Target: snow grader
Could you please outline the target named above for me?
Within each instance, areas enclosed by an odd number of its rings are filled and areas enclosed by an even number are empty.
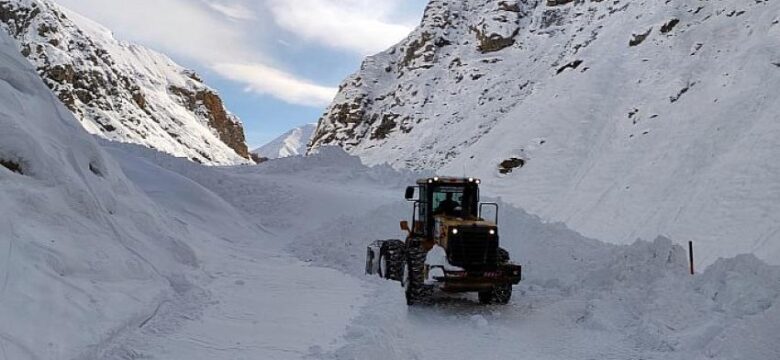
[[[395,239],[374,241],[367,248],[366,273],[378,275],[389,280],[400,281],[405,290],[407,305],[429,303],[436,291],[448,293],[477,292],[481,304],[506,304],[510,300],[513,286],[521,280],[521,266],[511,263],[508,252],[499,246],[498,222],[498,203],[480,203],[479,198],[479,178],[432,177],[418,180],[416,186],[408,186],[404,197],[414,205],[411,226],[408,221],[401,221],[400,228],[407,233],[405,241]],[[494,219],[490,221],[483,218],[483,208],[494,208]]]

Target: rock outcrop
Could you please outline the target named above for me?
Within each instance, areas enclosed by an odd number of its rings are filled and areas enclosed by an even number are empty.
[[[64,105],[71,110],[89,132],[111,140],[139,144],[205,164],[216,165],[251,163],[240,120],[228,112],[217,93],[205,85],[193,71],[181,67],[165,56],[140,46],[115,40],[108,30],[48,0],[2,0],[0,4],[0,25],[19,42],[19,50],[34,65],[44,81]]]

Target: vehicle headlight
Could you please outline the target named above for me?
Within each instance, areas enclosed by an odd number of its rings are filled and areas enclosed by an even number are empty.
[[[496,230],[494,229],[490,229],[489,232],[490,235],[494,235],[496,234]]]
[[[457,228],[453,228],[452,230],[452,234],[455,235],[457,235],[459,231]]]

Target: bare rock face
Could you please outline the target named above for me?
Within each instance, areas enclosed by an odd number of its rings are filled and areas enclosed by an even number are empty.
[[[515,44],[515,38],[518,34],[520,30],[520,19],[527,14],[523,10],[519,3],[511,3],[507,1],[500,1],[496,7],[490,8],[482,13],[477,24],[471,27],[471,30],[475,32],[478,43],[478,50],[483,53],[497,52]]]
[[[194,92],[184,88],[170,87],[171,92],[178,95],[187,109],[197,114],[200,114],[208,119],[209,126],[217,131],[220,139],[242,157],[246,158],[250,158],[249,150],[246,144],[242,125],[238,119],[233,115],[227,112],[220,97],[212,90],[208,89],[204,89]]]
[[[163,55],[139,46],[118,41],[104,28],[47,0],[0,0],[0,26],[19,42],[20,52],[34,65],[46,84],[89,132],[111,140],[141,144],[176,156],[185,157],[197,162],[213,165],[225,165],[251,163],[240,120],[227,111],[217,93],[206,86],[194,72],[181,67]]]

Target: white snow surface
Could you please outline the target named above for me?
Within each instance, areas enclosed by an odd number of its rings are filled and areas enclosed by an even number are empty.
[[[338,96],[318,125],[313,145],[340,145],[370,165],[388,163],[398,168],[435,169],[440,175],[475,176],[483,178],[486,191],[549,221],[559,221],[590,237],[620,244],[665,235],[679,242],[695,241],[702,264],[748,252],[777,265],[780,258],[780,143],[780,97],[780,1],[713,0],[637,1],[578,1],[552,6],[540,0],[481,0],[459,1],[431,0],[421,25],[405,40],[386,51],[366,59],[359,71],[344,82]],[[478,33],[511,39],[515,43],[499,51],[483,53],[478,50]],[[512,157],[525,160],[525,166],[507,174],[499,174],[499,163]],[[642,43],[630,47],[629,41],[642,34],[648,34]]]
[[[480,306],[472,295],[441,298],[436,306],[407,308],[399,284],[362,275],[366,245],[375,239],[400,236],[397,220],[410,217],[412,205],[402,199],[403,187],[421,174],[397,171],[387,166],[368,167],[338,149],[324,147],[314,156],[272,160],[258,166],[206,167],[140,146],[91,138],[49,91],[9,37],[0,34],[0,161],[0,232],[0,357],[15,360],[50,359],[509,359],[776,359],[780,357],[780,269],[749,255],[719,260],[696,276],[687,275],[686,252],[667,238],[611,246],[502,203],[499,222],[502,244],[523,267],[525,277],[508,306]],[[19,164],[21,173],[9,170]]]
[[[187,359],[292,358],[309,353],[309,347],[332,348],[363,301],[365,290],[360,281],[333,270],[311,267],[280,251],[274,234],[251,221],[246,215],[197,183],[141,158],[119,152],[110,156],[81,127],[71,113],[60,104],[6,35],[0,37],[0,160],[21,165],[21,174],[0,165],[0,358],[17,360],[38,359],[129,359],[146,358]]]
[[[117,40],[110,30],[49,0],[8,0],[1,4],[8,17],[0,25],[17,40],[19,49],[29,53],[28,59],[42,74],[54,89],[67,92],[72,104],[71,109],[87,131],[110,140],[144,145],[176,156],[189,158],[210,165],[250,164],[250,160],[244,158],[222,141],[219,132],[210,123],[210,110],[199,100],[187,97],[199,93],[217,93],[202,82],[194,72],[177,64],[165,55],[139,45]],[[241,120],[227,112],[232,127],[241,128]]]
[[[277,138],[262,146],[252,151],[254,154],[271,159],[302,155],[306,153],[308,144],[316,128],[316,124],[306,124],[306,125],[292,129]]]

